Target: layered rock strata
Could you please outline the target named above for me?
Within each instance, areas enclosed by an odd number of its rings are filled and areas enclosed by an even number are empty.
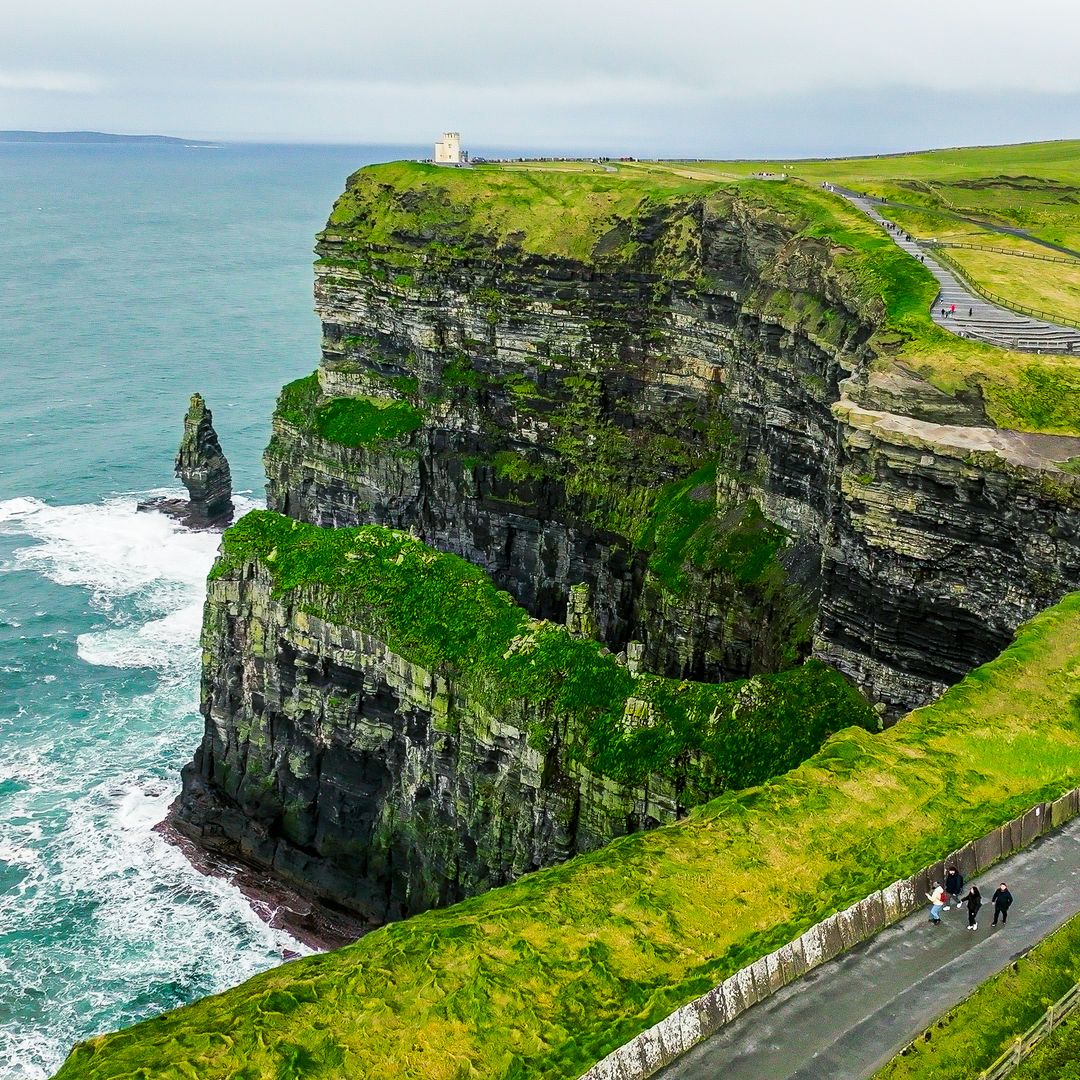
[[[707,686],[643,675],[589,638],[594,629],[585,589],[575,588],[569,629],[531,620],[479,573],[402,535],[375,528],[337,536],[266,514],[251,514],[226,535],[224,555],[210,584],[203,635],[203,742],[185,773],[173,823],[204,846],[265,868],[301,890],[378,923],[463,898],[640,829],[675,820],[690,807],[730,787],[743,787],[800,762],[830,733],[850,724],[876,725],[868,705],[842,677],[813,661],[792,671],[735,684]]]
[[[323,324],[323,361],[308,412],[280,405],[266,457],[269,505],[287,514],[328,526],[375,522],[409,530],[482,566],[536,616],[562,619],[571,581],[587,581],[594,593],[599,634],[616,649],[639,639],[646,668],[696,678],[725,678],[784,667],[813,649],[851,675],[893,715],[918,705],[1000,650],[1019,623],[1080,583],[1075,527],[1077,480],[1056,466],[1079,453],[1076,440],[1042,438],[1014,461],[986,419],[977,389],[948,396],[900,368],[885,376],[875,335],[884,313],[850,287],[829,246],[747,197],[729,194],[674,199],[612,224],[587,258],[543,257],[479,234],[454,234],[456,258],[442,258],[438,227],[396,229],[392,242],[371,240],[376,212],[437,197],[379,187],[375,177],[361,172],[320,240],[316,300]],[[419,425],[407,434],[349,444],[320,429],[319,411],[348,400],[408,403]],[[953,435],[974,431],[970,446]]]
[[[194,393],[184,418],[184,431],[175,461],[175,473],[187,489],[189,499],[157,498],[139,504],[138,510],[161,512],[175,518],[188,527],[196,529],[220,529],[232,522],[234,511],[232,500],[231,471],[212,423],[212,415],[200,393]]]
[[[197,393],[192,396],[184,423],[184,432],[175,463],[176,474],[188,490],[191,519],[206,525],[228,524],[233,515],[231,472],[212,422],[212,414],[201,395]]]

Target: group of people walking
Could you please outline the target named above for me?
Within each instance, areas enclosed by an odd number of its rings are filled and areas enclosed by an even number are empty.
[[[966,904],[968,915],[968,930],[975,931],[978,927],[978,914],[983,904],[983,898],[977,886],[973,885],[964,893],[964,879],[956,865],[948,867],[944,884],[936,881],[927,896],[931,903],[929,921],[935,925],[941,924],[941,911],[949,911],[954,905],[958,910]],[[997,926],[1000,921],[1004,925],[1007,921],[1008,911],[1013,901],[1012,893],[1003,881],[990,898],[994,908],[993,926]]]

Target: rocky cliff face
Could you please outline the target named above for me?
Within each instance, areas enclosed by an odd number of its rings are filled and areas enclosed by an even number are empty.
[[[881,304],[851,286],[842,255],[754,196],[752,189],[652,200],[596,215],[587,245],[537,252],[525,232],[488,229],[487,208],[455,203],[438,185],[473,182],[439,173],[435,192],[383,181],[373,169],[351,180],[320,241],[316,296],[323,326],[323,364],[281,393],[265,458],[269,504],[279,514],[227,532],[210,593],[203,639],[205,736],[187,771],[176,823],[203,843],[270,868],[305,889],[377,921],[446,903],[632,831],[674,818],[704,798],[784,769],[812,750],[828,730],[847,722],[869,722],[810,651],[864,688],[880,712],[893,715],[925,700],[996,654],[1018,623],[1080,583],[1077,478],[1056,465],[1080,455],[1080,440],[1019,435],[989,426],[976,388],[949,396],[890,362]],[[473,579],[439,576],[458,556],[482,569],[507,597]],[[501,595],[491,620],[477,620],[479,596]],[[375,559],[371,545],[398,544],[397,556]]]
[[[478,563],[536,616],[563,618],[569,582],[586,581],[594,590],[600,636],[617,648],[640,639],[650,669],[700,678],[725,678],[783,667],[813,649],[845,670],[893,714],[921,703],[1000,650],[1016,625],[1079,583],[1074,518],[1076,480],[1054,466],[1080,452],[1075,439],[1032,438],[1011,444],[986,423],[977,392],[949,397],[906,372],[881,373],[881,348],[871,342],[882,312],[854,296],[825,242],[806,238],[752,199],[723,195],[650,206],[601,236],[588,259],[543,258],[474,234],[447,260],[431,227],[396,230],[390,243],[369,242],[377,208],[417,194],[371,190],[373,179],[360,173],[320,242],[316,298],[325,337],[318,377],[283,394],[266,458],[269,504],[287,514],[328,526],[375,522],[412,530],[425,541]],[[359,401],[413,411],[409,431],[344,439],[328,411]]]
[[[674,820],[707,797],[763,779],[806,758],[828,734],[852,723],[875,726],[866,702],[840,676],[814,661],[791,671],[735,684],[698,685],[649,676],[590,639],[595,627],[585,587],[575,587],[567,629],[532,620],[472,567],[381,528],[330,534],[267,514],[251,514],[230,532],[208,596],[203,635],[205,739],[188,769],[173,821],[204,846],[264,867],[304,891],[378,923],[463,898],[637,830]]]

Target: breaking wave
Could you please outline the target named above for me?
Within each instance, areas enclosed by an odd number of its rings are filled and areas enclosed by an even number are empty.
[[[179,772],[202,734],[197,706],[198,636],[206,575],[219,543],[217,534],[188,531],[161,514],[138,512],[134,495],[86,505],[52,506],[30,497],[0,501],[0,536],[6,556],[0,566],[0,683],[6,688],[0,711],[0,823],[0,1079],[38,1080],[52,1075],[75,1042],[225,988],[281,961],[284,950],[309,951],[288,935],[261,922],[234,885],[198,874],[182,854],[153,831],[178,791]]]

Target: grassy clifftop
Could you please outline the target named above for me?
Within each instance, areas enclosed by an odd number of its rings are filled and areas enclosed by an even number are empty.
[[[784,300],[808,289],[797,270],[807,262],[798,255],[827,253],[829,293],[873,330],[865,361],[886,368],[897,364],[917,371],[947,393],[980,388],[995,424],[1020,430],[1080,435],[1080,379],[1074,358],[1017,353],[958,337],[934,325],[928,314],[938,286],[926,268],[897,248],[882,231],[842,199],[820,188],[824,179],[887,195],[935,210],[977,212],[1002,223],[1021,222],[1050,239],[1080,235],[1080,203],[1072,193],[1080,174],[1072,143],[824,162],[620,164],[608,173],[591,166],[483,166],[457,170],[406,162],[368,167],[351,176],[322,234],[323,270],[331,284],[335,265],[352,269],[405,289],[434,285],[447,266],[473,258],[496,259],[508,274],[524,259],[569,260],[603,270],[628,271],[691,290],[709,288],[702,248],[705,223],[744,230],[757,253],[760,282],[749,302],[788,325],[807,321],[806,306]],[[754,179],[755,169],[790,170],[785,182]],[[1031,208],[1029,213],[1013,213],[1012,206]]]
[[[686,784],[685,799],[689,804],[726,788],[747,786],[793,766],[818,748],[827,735],[851,724],[875,729],[876,718],[858,691],[835,671],[812,659],[787,672],[709,685],[648,675],[634,676],[597,642],[571,636],[562,626],[535,622],[480,570],[457,556],[440,553],[403,533],[371,525],[353,529],[323,529],[264,511],[255,511],[227,531],[213,577],[222,577],[255,559],[271,571],[276,596],[292,596],[304,611],[372,634],[405,659],[453,680],[458,691],[496,716],[528,724],[530,743],[547,750],[553,720],[566,721],[567,750],[591,770],[627,783],[644,783],[651,774],[673,777]],[[628,702],[636,719],[626,720]]]
[[[116,1080],[121,1077],[280,1078],[476,1078],[573,1077],[622,1042],[729,974],[869,892],[922,867],[1032,805],[1080,784],[1080,594],[1074,594],[1021,629],[1013,646],[943,696],[882,734],[846,729],[799,768],[758,788],[722,796],[676,824],[629,838],[461,904],[383,928],[344,950],[289,963],[225,993],[75,1048],[57,1080]]]

